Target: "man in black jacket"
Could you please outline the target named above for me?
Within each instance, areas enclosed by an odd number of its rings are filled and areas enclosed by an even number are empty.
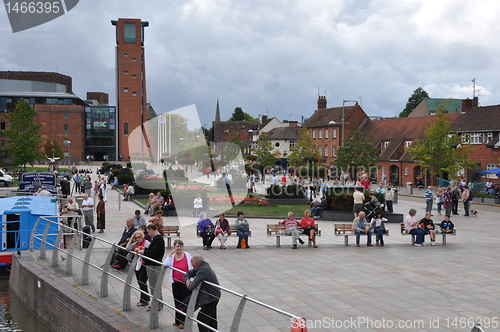
[[[128,263],[127,257],[128,251],[122,248],[126,247],[129,240],[137,229],[134,227],[134,223],[131,217],[126,220],[126,226],[118,243],[119,247],[115,247],[115,254],[111,261],[112,267],[119,270],[125,268]]]
[[[143,254],[147,257],[159,262],[162,262],[165,251],[165,242],[163,237],[158,231],[157,226],[153,224],[149,224],[147,227],[148,234],[151,236],[151,242],[149,246],[143,250]],[[150,293],[154,295],[154,289],[156,285],[158,278],[162,268],[162,264],[153,262],[149,260],[145,259],[144,264],[146,265],[147,273],[147,277],[149,280]],[[159,302],[158,306],[158,310],[161,310],[163,308],[163,304]],[[160,293],[159,300],[162,300],[161,285],[160,286]]]
[[[203,257],[199,255],[196,255],[192,257],[191,261],[193,268],[185,274],[184,280],[188,289],[193,290],[201,283],[202,283],[198,294],[196,307],[201,307],[201,309],[197,316],[198,320],[215,329],[217,329],[217,305],[221,296],[221,292],[219,288],[208,284],[202,281],[207,281],[219,285],[219,283],[215,273],[207,262],[204,261]],[[198,324],[199,332],[210,331],[210,330],[200,324]],[[194,280],[190,281],[192,277]]]

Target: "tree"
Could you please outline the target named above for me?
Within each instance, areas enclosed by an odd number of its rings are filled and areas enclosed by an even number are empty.
[[[411,147],[407,148],[413,159],[423,168],[429,170],[432,175],[437,176],[442,180],[445,173],[454,174],[462,170],[470,167],[475,164],[469,159],[469,153],[473,148],[469,145],[465,145],[461,144],[460,136],[452,132],[451,125],[448,120],[448,114],[443,113],[443,105],[437,109],[436,120],[427,127],[425,131],[425,138],[415,141]]]
[[[288,162],[291,166],[300,167],[298,166],[310,165],[314,163],[317,163],[321,156],[319,152],[318,147],[314,142],[312,138],[308,133],[307,129],[304,125],[299,132],[299,138],[297,139],[296,146],[291,148],[291,154],[289,155]]]
[[[344,146],[338,148],[336,163],[337,169],[346,170],[352,169],[353,171],[364,170],[368,170],[370,166],[374,166],[378,163],[380,155],[380,150],[372,146],[372,139],[363,132],[359,130],[357,130],[350,133],[344,142]]]
[[[64,152],[61,146],[57,141],[58,140],[52,139],[54,140],[47,140],[45,145],[44,146],[44,154],[46,158],[57,158],[61,159],[64,158]]]
[[[400,112],[399,117],[408,117],[408,116],[415,107],[425,98],[429,98],[429,96],[427,92],[420,87],[413,92],[413,93],[408,99],[408,100],[405,107],[401,113]]]
[[[276,157],[272,152],[274,148],[269,138],[269,133],[261,133],[257,140],[257,146],[252,152],[256,157],[256,163],[260,166],[259,168],[263,170],[266,167],[274,167],[276,164]]]
[[[39,145],[43,140],[39,133],[39,129],[43,125],[34,123],[34,120],[37,114],[37,111],[30,107],[29,102],[22,100],[16,104],[14,111],[4,115],[9,122],[8,129],[4,130],[4,134],[6,138],[7,151],[12,157],[13,164],[22,165],[26,168],[26,164],[43,159]]]
[[[248,114],[244,112],[243,112],[241,107],[236,107],[232,115],[229,119],[228,121],[243,121],[254,122],[258,122],[258,119],[256,119],[252,117]]]

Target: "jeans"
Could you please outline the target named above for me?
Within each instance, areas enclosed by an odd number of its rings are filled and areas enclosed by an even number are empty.
[[[371,244],[371,240],[372,232],[373,231],[369,230],[365,233],[367,236],[367,244]],[[359,244],[360,242],[360,238],[361,232],[360,230],[356,230],[355,232],[356,236],[356,244]]]
[[[394,213],[393,212],[393,202],[392,200],[388,200],[387,202],[386,200],[387,209],[390,214]]]
[[[441,201],[437,203],[437,211],[440,215],[441,213],[441,211],[443,203],[442,201]]]
[[[321,210],[324,208],[318,207],[314,208],[311,208],[310,210],[314,217],[315,216],[320,216]]]
[[[432,200],[426,200],[426,212],[432,212],[432,208],[433,202]]]
[[[458,200],[453,200],[452,203],[452,214],[458,214]]]
[[[248,240],[249,232],[242,232],[239,230],[237,230],[237,234],[239,238],[237,247],[240,247],[241,241],[244,237],[247,247],[248,245]]]
[[[416,235],[416,238],[415,243],[418,244],[423,244],[425,240],[425,237],[426,231],[421,229],[416,228],[412,228],[408,233],[414,235]]]
[[[385,234],[385,229],[382,227],[377,227],[374,229],[374,233],[375,233],[377,238],[380,240],[380,244],[383,245],[384,245],[383,235]]]

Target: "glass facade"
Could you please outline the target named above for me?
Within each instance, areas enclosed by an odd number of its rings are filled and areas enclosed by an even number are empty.
[[[14,111],[16,103],[22,100],[28,101],[33,109],[35,104],[60,105],[82,105],[77,99],[67,98],[55,98],[39,97],[31,98],[25,97],[27,98],[19,97],[0,97],[0,112],[5,112]]]
[[[100,106],[85,107],[85,155],[92,155],[96,161],[105,160],[105,156],[107,156],[108,160],[116,160],[116,107],[112,106],[106,106],[102,105]]]
[[[134,22],[124,22],[124,26],[123,24],[124,30],[124,42],[127,43],[136,43],[136,23]]]

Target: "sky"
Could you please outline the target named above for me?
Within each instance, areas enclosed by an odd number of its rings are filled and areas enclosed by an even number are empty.
[[[310,117],[317,107],[318,94],[326,96],[329,108],[342,106],[343,100],[357,100],[368,115],[390,117],[399,115],[415,88],[422,87],[432,98],[473,98],[473,78],[481,106],[500,104],[500,95],[493,93],[500,89],[500,45],[497,41],[499,32],[500,0],[288,0],[246,0],[82,0],[70,12],[48,23],[17,33],[12,32],[5,9],[0,8],[0,70],[56,72],[73,77],[73,92],[84,100],[88,91],[101,91],[110,94],[110,104],[116,105],[115,80],[115,28],[109,21],[121,18],[137,18],[150,23],[145,32],[147,98],[157,113],[163,113],[194,104],[204,125],[214,121],[216,103],[219,99],[222,120],[227,120],[237,106],[254,117],[265,114],[282,120],[299,120]]]

